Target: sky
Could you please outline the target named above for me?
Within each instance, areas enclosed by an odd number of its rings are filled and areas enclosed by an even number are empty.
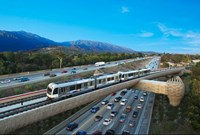
[[[30,32],[55,41],[60,42],[76,40],[90,40],[104,42],[118,45],[130,48],[137,51],[149,51],[171,53],[177,53],[200,54],[200,0],[0,0],[1,5],[0,8],[0,30],[15,31],[22,31]]]

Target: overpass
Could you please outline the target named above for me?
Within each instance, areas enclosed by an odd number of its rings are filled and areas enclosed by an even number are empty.
[[[143,83],[142,80],[148,80],[157,78],[165,76],[175,76],[183,74],[184,70],[184,68],[178,68],[174,69],[169,69],[158,71],[157,71],[146,76],[145,76],[131,80],[113,85],[103,88],[84,94],[74,97],[63,100],[46,105],[26,111],[10,116],[0,119],[0,133],[3,134],[8,133],[22,127],[27,125],[41,120],[60,113],[74,108],[79,106],[90,102],[102,97],[104,97],[110,94],[111,93],[119,91],[126,88],[130,88],[134,86],[135,85],[140,88],[140,85]],[[174,92],[164,93],[164,92],[161,94],[168,94],[169,100],[170,100],[170,104],[174,105],[178,105],[178,102],[179,104],[182,97],[183,96],[178,96],[180,97],[176,99],[173,97],[171,99],[170,94],[172,97]],[[181,89],[173,89],[183,91],[185,87],[180,87]],[[173,87],[173,85],[168,85],[170,86],[169,88]],[[173,80],[171,84],[175,84]],[[136,84],[139,82],[138,86]],[[18,124],[13,124],[13,123],[17,123]],[[154,93],[155,91],[152,90]],[[156,92],[159,93],[159,91]],[[175,91],[174,94],[176,93]]]

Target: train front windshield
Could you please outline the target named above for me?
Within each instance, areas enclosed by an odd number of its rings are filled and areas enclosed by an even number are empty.
[[[47,90],[47,92],[50,96],[52,93],[52,89],[48,87]]]

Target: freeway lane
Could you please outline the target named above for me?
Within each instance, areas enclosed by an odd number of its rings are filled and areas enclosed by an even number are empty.
[[[87,131],[88,134],[91,134],[97,130],[101,131],[103,135],[109,129],[113,129],[117,132],[115,133],[122,133],[122,131],[127,130],[131,132],[135,131],[135,129],[137,125],[138,120],[140,116],[141,112],[142,109],[137,109],[137,104],[140,103],[143,105],[144,103],[139,101],[139,99],[142,95],[143,92],[141,91],[135,90],[137,91],[128,90],[126,94],[123,97],[122,95],[122,99],[124,98],[128,99],[128,103],[125,105],[120,105],[120,102],[114,102],[114,98],[118,96],[119,96],[120,91],[114,96],[109,95],[109,96],[104,99],[106,99],[110,102],[114,103],[115,107],[111,110],[107,109],[107,105],[101,105],[101,103],[99,103],[95,106],[100,106],[100,110],[95,114],[91,113],[90,110],[81,117],[73,121],[79,124],[79,127],[73,131],[67,131],[66,128],[62,129],[58,134],[74,134],[79,130],[83,130]],[[120,116],[124,111],[124,109],[129,105],[133,106],[132,107],[132,111],[128,113],[127,112],[127,117],[124,123],[121,123],[119,122]],[[111,124],[107,126],[103,125],[103,122],[105,118],[111,118],[112,120]],[[117,116],[113,118],[113,117],[110,116],[110,112],[113,110],[118,110],[118,112]],[[101,115],[104,117],[98,122],[94,121],[94,119],[96,115]],[[134,111],[137,110],[139,111],[138,118],[132,118],[133,111]],[[135,127],[129,127],[129,125],[128,125],[130,120],[135,121],[136,123]],[[134,99],[135,94],[136,95],[138,95],[138,99]],[[144,97],[144,102],[146,101],[146,97]]]
[[[51,78],[48,76],[44,76],[44,73],[49,72],[51,74],[56,74],[56,76],[66,76],[71,75],[71,71],[74,71],[74,68],[70,67],[71,68],[55,69],[51,70],[53,71],[45,71],[38,73],[33,73],[35,74],[29,73],[31,74],[27,73],[26,75],[24,74],[23,76],[19,76],[5,77],[0,79],[0,89],[2,88],[6,88],[23,84],[31,82],[37,82]],[[106,68],[116,66],[125,62],[131,62],[140,60],[144,59],[148,59],[148,57],[146,58],[140,58],[128,60],[122,60],[113,62],[109,62],[107,63],[103,66],[95,67],[97,66],[91,65],[75,67],[76,69],[76,73],[80,73],[84,72],[91,71],[102,68]],[[26,77],[30,79],[29,81],[25,82],[20,82],[20,80],[14,80],[12,79],[17,77]],[[66,70],[69,72],[65,73],[60,73],[64,70]],[[10,80],[10,82],[5,83],[7,82],[4,80]]]

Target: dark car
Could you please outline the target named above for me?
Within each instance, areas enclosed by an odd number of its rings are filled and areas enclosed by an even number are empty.
[[[98,131],[93,132],[92,135],[102,135],[102,132],[97,130]]]
[[[122,132],[122,135],[130,135],[130,132],[125,130],[125,131]]]
[[[55,77],[56,75],[57,74],[52,74],[48,77]]]
[[[93,113],[95,113],[101,108],[96,106],[95,106],[93,107],[92,107],[90,111]]]
[[[120,94],[122,96],[123,96],[128,92],[126,91],[121,91]]]
[[[44,76],[49,76],[50,74],[51,73],[48,72],[44,73]]]
[[[20,82],[21,81],[22,82],[29,81],[31,79],[25,77],[21,78]]]
[[[77,72],[73,70],[72,72],[71,70],[71,74],[75,74]]]
[[[66,128],[66,130],[71,131],[72,131],[79,126],[78,125],[77,123],[69,123]]]
[[[105,100],[100,103],[103,105],[108,104],[109,101],[107,100]]]
[[[119,102],[122,98],[123,97],[119,96],[114,99],[115,102]]]
[[[76,134],[77,135],[87,135],[87,132],[83,130],[79,130]]]
[[[64,70],[60,73],[67,73],[69,71],[66,70]]]
[[[105,134],[106,135],[115,135],[115,131],[111,129],[108,129]]]
[[[104,117],[102,115],[99,115],[95,116],[95,121],[99,121]]]
[[[111,111],[110,116],[115,117],[118,113],[118,111]]]
[[[135,95],[134,99],[138,99],[138,97],[139,96]]]
[[[120,117],[120,121],[119,119],[120,123],[123,123],[124,122],[126,118],[126,114],[122,114]]]
[[[138,115],[138,111],[134,111],[132,116],[134,117],[132,118],[136,118]]]

